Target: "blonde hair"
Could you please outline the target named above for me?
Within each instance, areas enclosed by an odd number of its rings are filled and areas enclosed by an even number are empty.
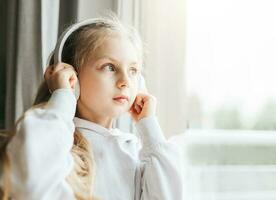
[[[72,65],[76,71],[83,66],[89,57],[89,55],[95,51],[104,41],[107,37],[117,35],[124,36],[131,41],[136,49],[141,63],[142,63],[143,57],[142,43],[139,34],[134,28],[123,25],[114,15],[110,15],[106,18],[101,18],[92,24],[86,25],[73,32],[68,38],[65,43],[62,54],[62,61]],[[72,155],[74,159],[74,168],[70,173],[66,179],[72,188],[76,198],[79,200],[94,200],[92,192],[95,169],[95,165],[93,160],[91,146],[85,137],[77,130],[75,130],[74,137],[74,143],[71,150]],[[38,106],[43,106],[49,99],[51,95],[48,89],[48,87],[45,81],[43,81],[38,90],[34,103],[34,107]],[[5,187],[5,192],[9,192],[9,187]],[[9,164],[6,156],[6,163]]]
[[[0,172],[3,172],[0,175],[0,180],[2,175],[3,183],[3,187],[4,185],[3,191],[0,187],[0,198],[2,198],[2,200],[8,200],[10,191],[10,162],[8,156],[6,152],[6,147],[8,143],[8,142],[12,136],[6,133],[0,133],[1,143],[2,146],[0,146],[0,163],[2,163],[2,165],[0,165]]]

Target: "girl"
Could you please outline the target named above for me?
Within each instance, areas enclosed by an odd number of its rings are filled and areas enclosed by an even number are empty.
[[[65,42],[61,57],[63,62],[50,65],[46,70],[44,76],[45,80],[39,90],[33,107],[24,114],[17,124],[16,133],[8,145],[7,152],[10,159],[11,173],[11,193],[15,200],[33,200],[69,200],[73,199],[84,200],[97,198],[104,200],[155,200],[175,200],[182,199],[182,185],[179,153],[175,147],[166,141],[161,130],[155,115],[156,109],[156,98],[145,91],[139,91],[138,85],[141,77],[142,52],[141,41],[135,30],[122,25],[118,20],[101,18],[89,23],[83,23],[69,35]],[[113,121],[118,117],[128,111],[134,121],[139,136],[123,132],[117,128],[113,128]]]

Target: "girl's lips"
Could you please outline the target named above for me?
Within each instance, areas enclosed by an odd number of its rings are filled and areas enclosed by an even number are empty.
[[[128,101],[128,97],[123,95],[121,96],[119,96],[112,99],[119,103],[122,104]]]
[[[115,101],[122,104],[128,101],[126,100],[128,99],[122,98],[118,98],[113,100]]]
[[[112,99],[117,100],[124,99],[128,101],[130,99],[126,96],[122,95],[123,96],[119,96]]]

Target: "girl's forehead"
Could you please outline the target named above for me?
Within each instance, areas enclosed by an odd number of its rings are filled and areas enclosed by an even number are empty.
[[[129,39],[123,36],[115,36],[111,37],[106,37],[98,47],[92,52],[91,51],[90,57],[91,59],[95,59],[97,60],[103,58],[109,58],[107,57],[113,58],[120,61],[121,60],[131,60],[134,62],[138,62],[138,51],[133,44]]]

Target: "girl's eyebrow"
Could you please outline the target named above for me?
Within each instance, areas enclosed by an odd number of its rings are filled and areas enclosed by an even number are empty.
[[[103,59],[107,59],[117,63],[121,63],[116,59],[111,57],[112,56],[105,55],[103,56],[98,58],[98,60]],[[129,64],[131,65],[138,65],[138,63],[134,61]]]

